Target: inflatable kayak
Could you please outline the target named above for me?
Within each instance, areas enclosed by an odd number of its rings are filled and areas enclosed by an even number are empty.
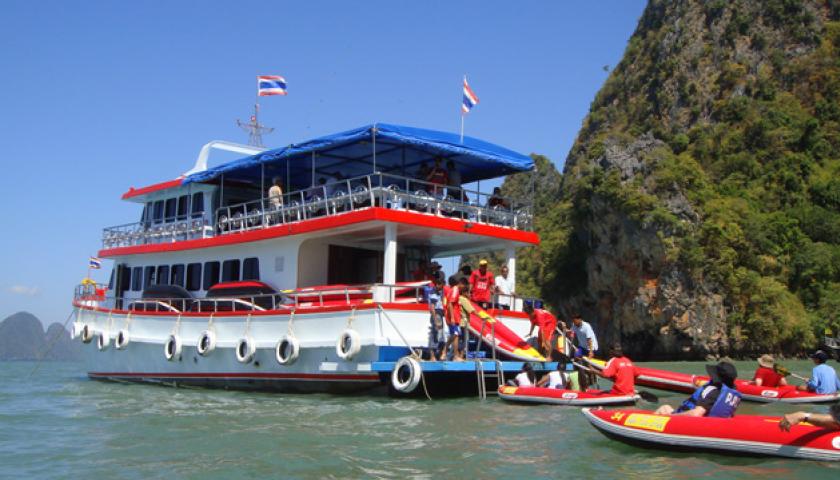
[[[578,406],[623,405],[633,404],[639,399],[639,395],[616,395],[595,390],[590,390],[585,392],[563,389],[539,387],[528,387],[500,386],[497,392],[502,399],[513,402],[528,403],[539,403],[563,405]]]
[[[476,312],[470,315],[469,326],[471,334],[481,336],[486,344],[495,348],[498,353],[516,360],[527,361],[542,361],[546,360],[539,352],[513,331],[477,305],[472,303]]]
[[[651,448],[686,451],[714,451],[744,455],[766,455],[828,461],[840,461],[840,431],[830,430],[804,423],[792,426],[790,433],[779,429],[780,417],[738,415],[732,418],[718,418],[656,415],[648,411],[634,410],[599,410],[584,408],[583,413],[589,422],[608,437],[630,444]]]
[[[762,403],[776,402],[793,404],[802,403],[826,403],[840,400],[840,393],[834,394],[820,394],[813,392],[797,390],[795,386],[770,387],[757,386],[744,380],[735,380],[736,388],[742,394],[743,400]],[[687,393],[692,393],[699,386],[709,381],[709,377],[702,375],[696,375],[642,367],[636,367],[639,375],[636,379],[636,384],[659,389]],[[592,366],[602,369],[606,363],[600,360],[587,359]]]

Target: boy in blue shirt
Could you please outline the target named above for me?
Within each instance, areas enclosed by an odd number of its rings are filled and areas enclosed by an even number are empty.
[[[424,294],[429,307],[430,317],[430,325],[429,342],[428,347],[430,360],[435,361],[439,359],[445,360],[445,352],[443,348],[447,339],[447,329],[444,320],[444,311],[442,295],[443,280],[437,276],[431,285],[424,287]]]
[[[799,390],[811,391],[820,394],[832,394],[837,393],[840,388],[840,382],[834,369],[825,363],[829,358],[827,353],[821,350],[817,350],[814,354],[809,355],[813,360],[816,366],[813,368],[811,377],[806,384],[798,387]]]

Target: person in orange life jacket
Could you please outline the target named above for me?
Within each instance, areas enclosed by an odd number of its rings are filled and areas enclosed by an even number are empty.
[[[695,392],[676,410],[669,405],[662,405],[653,413],[663,415],[685,415],[698,417],[703,416],[729,418],[733,416],[741,401],[741,394],[736,390],[734,382],[737,376],[737,371],[734,365],[728,362],[722,361],[715,365],[707,365],[706,370],[710,377],[709,382],[697,388]]]
[[[478,270],[472,272],[469,279],[469,283],[471,290],[471,300],[479,305],[483,309],[487,309],[491,307],[491,295],[494,289],[494,275],[489,271],[487,259],[480,260]]]
[[[779,423],[780,429],[784,431],[790,431],[791,427],[805,421],[815,426],[831,430],[840,430],[840,404],[834,404],[829,409],[829,414],[821,414],[798,411],[784,415]]]
[[[639,375],[638,370],[633,364],[630,359],[624,356],[621,344],[613,344],[609,352],[610,358],[602,371],[596,373],[601,376],[613,380],[613,386],[609,393],[619,395],[633,395],[635,392],[635,378]]]
[[[447,351],[451,345],[453,360],[457,361],[465,359],[461,356],[460,345],[460,340],[462,333],[460,325],[461,321],[461,311],[459,302],[460,294],[460,288],[458,282],[454,279],[450,277],[448,288],[446,286],[444,292],[444,301],[445,317],[449,331],[449,336],[442,351],[442,356],[445,360]]]
[[[542,354],[547,357],[551,355],[551,340],[557,325],[557,321],[556,317],[546,310],[533,307],[532,302],[526,302],[523,308],[524,313],[528,314],[531,323],[531,327],[528,336],[532,335],[535,328],[538,328],[538,340]]]

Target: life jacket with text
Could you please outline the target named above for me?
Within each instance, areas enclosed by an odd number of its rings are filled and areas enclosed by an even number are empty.
[[[737,390],[724,385],[717,387],[710,384],[704,384],[696,389],[689,399],[685,400],[677,410],[678,414],[695,408],[703,396],[703,392],[708,388],[719,388],[720,392],[716,400],[711,409],[706,412],[705,416],[711,417],[728,418],[732,417],[741,401],[741,395]]]

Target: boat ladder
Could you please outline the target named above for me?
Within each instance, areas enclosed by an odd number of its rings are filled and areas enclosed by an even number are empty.
[[[490,323],[492,344],[490,349],[493,362],[496,370],[492,372],[485,371],[484,364],[478,354],[481,349],[484,337],[484,328],[486,323],[486,319],[482,319],[482,323],[479,332],[477,345],[475,351],[476,372],[478,392],[479,399],[485,400],[488,394],[486,386],[488,378],[495,380],[498,387],[505,384],[504,372],[501,361],[497,359],[496,351],[495,322]],[[497,394],[498,390],[491,390],[491,394]]]

